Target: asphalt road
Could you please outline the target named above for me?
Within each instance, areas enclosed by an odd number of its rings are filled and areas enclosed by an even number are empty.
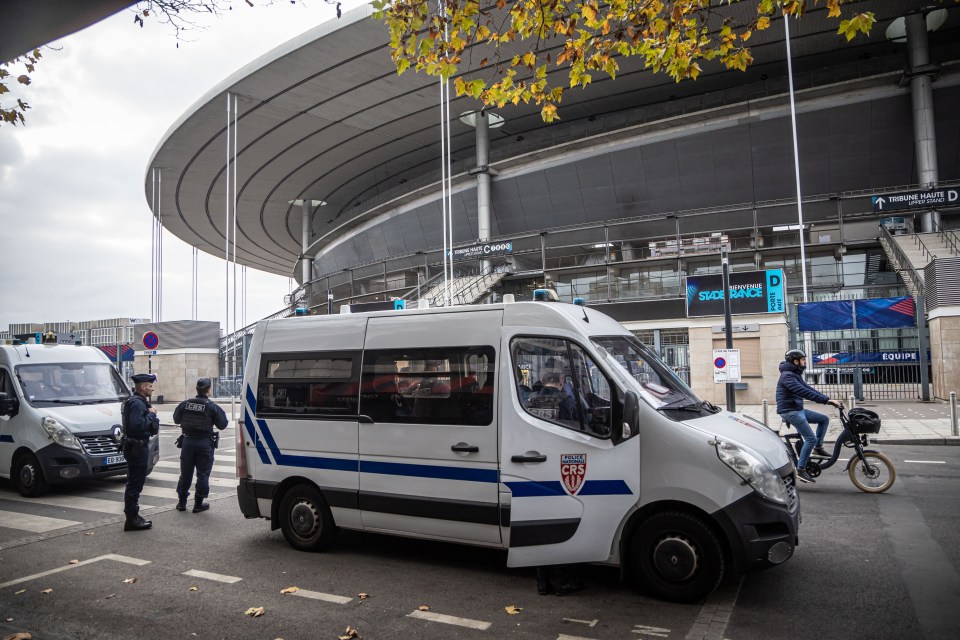
[[[704,638],[794,640],[798,638],[955,639],[960,633],[960,447],[884,446],[899,472],[895,486],[884,495],[859,493],[840,469],[827,470],[816,485],[802,485],[803,525],[797,555],[780,568],[727,581],[705,604],[677,605],[651,599],[621,580],[618,569],[592,566],[583,569],[587,590],[565,597],[536,595],[533,570],[506,569],[504,552],[342,531],[330,551],[314,554],[295,552],[265,520],[246,520],[240,515],[232,489],[231,450],[219,451],[215,476],[223,481],[208,513],[175,512],[172,500],[161,497],[176,481],[151,477],[154,530],[141,533],[122,533],[122,519],[101,502],[123,500],[117,491],[104,491],[105,482],[51,493],[62,506],[18,501],[10,484],[0,480],[0,513],[33,515],[76,523],[41,533],[0,526],[0,636],[27,630],[36,638],[286,638],[336,638],[353,626],[363,638],[491,638],[503,636],[550,639]],[[175,461],[170,433],[165,430],[161,448],[166,460]],[[250,607],[264,607],[264,615],[255,618],[243,614]],[[29,525],[9,514],[6,524]],[[299,587],[297,594],[281,594],[282,588]],[[522,610],[512,616],[504,608],[511,605]],[[74,506],[101,507],[99,514]],[[176,474],[174,468],[158,468],[156,472]]]

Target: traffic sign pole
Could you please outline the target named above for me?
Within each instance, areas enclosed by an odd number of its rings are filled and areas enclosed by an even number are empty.
[[[730,350],[733,348],[732,327],[732,318],[730,304],[729,265],[728,253],[724,247],[721,251],[722,261],[723,288],[724,302],[725,338],[725,343],[726,349]],[[735,389],[732,383],[727,382],[725,386],[726,390],[726,396],[727,410],[732,412],[736,410]]]

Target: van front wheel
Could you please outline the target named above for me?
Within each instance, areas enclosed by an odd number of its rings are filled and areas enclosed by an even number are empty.
[[[49,487],[37,458],[32,453],[26,452],[18,456],[13,465],[12,476],[15,486],[23,497],[39,497],[46,493]]]
[[[663,512],[649,517],[634,534],[630,551],[630,563],[634,575],[646,590],[654,596],[664,600],[689,603],[703,599],[715,589],[723,577],[725,569],[724,557],[720,542],[716,535],[700,517],[683,512]]]
[[[298,484],[286,491],[279,505],[279,513],[281,529],[285,538],[290,545],[301,551],[318,551],[323,549],[329,542],[334,532],[335,526],[329,508],[320,492],[315,487],[305,484]]]

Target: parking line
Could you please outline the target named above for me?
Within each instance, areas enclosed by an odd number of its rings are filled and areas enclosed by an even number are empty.
[[[182,575],[199,578],[231,584],[242,581],[242,578],[224,575],[198,570],[188,570],[190,571],[183,572]]]
[[[312,591],[303,589],[299,589],[299,590],[290,594],[301,597],[329,602],[337,604],[345,604],[351,602],[354,598]]]
[[[918,460],[905,460],[902,462],[907,463],[930,464],[945,464],[945,461],[940,461]]]
[[[480,630],[487,630],[491,625],[491,623],[452,616],[426,611],[415,610],[407,616],[434,622],[455,625]]]
[[[237,487],[238,482],[235,478],[231,479],[224,479],[212,477],[209,480],[210,486],[225,487]],[[159,473],[154,470],[148,477],[157,480],[178,482],[180,477],[179,474],[167,473]]]
[[[49,496],[30,498],[23,497],[18,494],[0,492],[0,499],[52,506],[118,515],[123,513],[124,506],[122,502],[76,496]]]
[[[75,564],[70,564],[53,569],[17,579],[0,584],[0,589],[26,582],[71,569],[104,560],[112,560],[128,564],[132,564],[138,566],[142,566],[150,563],[150,561],[114,554],[107,554],[105,555],[82,561]]]
[[[81,523],[76,521],[33,515],[16,512],[4,511],[0,511],[0,527],[22,530],[37,533],[42,533],[53,530],[79,524]]]
[[[559,634],[556,640],[592,640],[594,639],[577,636],[573,636],[565,634]]]

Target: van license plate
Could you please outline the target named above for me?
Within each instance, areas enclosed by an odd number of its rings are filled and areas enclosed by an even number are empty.
[[[124,455],[118,455],[116,456],[111,456],[105,457],[104,462],[105,465],[121,464],[126,462]]]

